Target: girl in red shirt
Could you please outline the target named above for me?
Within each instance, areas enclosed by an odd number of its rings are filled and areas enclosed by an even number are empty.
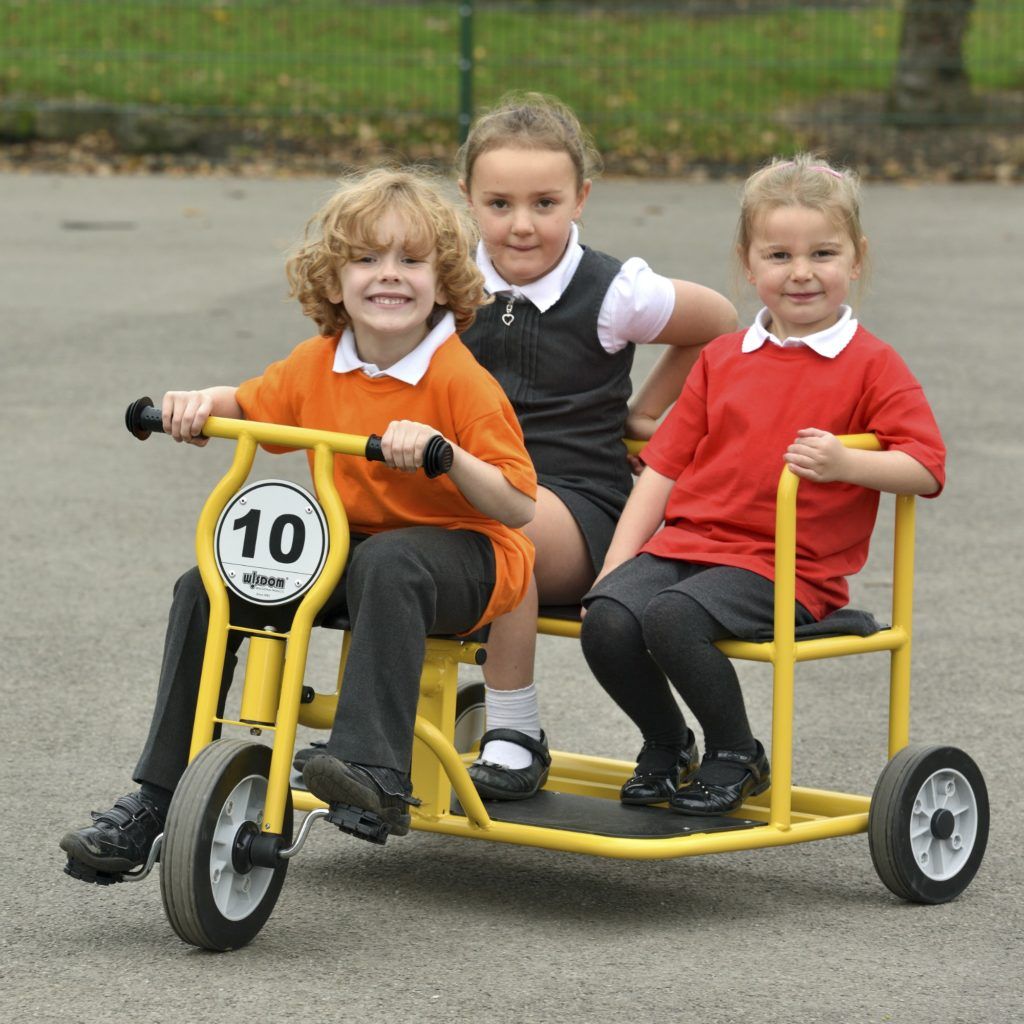
[[[735,252],[764,305],[749,330],[720,337],[704,348],[679,398],[643,453],[644,468],[627,503],[597,581],[584,600],[583,650],[598,681],[640,728],[644,740],[635,773],[621,789],[623,803],[667,803],[684,815],[728,813],[770,785],[770,768],[763,746],[752,734],[735,670],[714,642],[727,637],[762,639],[772,636],[775,492],[782,464],[806,482],[799,492],[796,626],[810,627],[849,600],[845,578],[864,566],[880,491],[936,496],[944,485],[944,445],[921,387],[894,349],[859,326],[844,300],[864,266],[867,244],[860,227],[858,184],[855,175],[805,153],[755,172],[745,185]],[[671,693],[674,686],[705,731],[705,755],[699,762],[695,739]],[[867,432],[879,437],[881,452],[845,449],[835,435]]]

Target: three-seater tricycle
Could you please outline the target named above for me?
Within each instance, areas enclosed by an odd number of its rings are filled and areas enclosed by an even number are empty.
[[[619,788],[634,770],[634,763],[554,750],[545,788],[533,799],[513,803],[481,800],[467,772],[483,729],[483,686],[478,682],[459,687],[459,665],[482,663],[487,649],[478,637],[428,637],[421,679],[412,767],[412,828],[446,835],[624,859],[659,859],[769,847],[867,832],[871,856],[882,883],[903,900],[942,903],[959,896],[977,872],[988,840],[989,806],[984,778],[971,757],[951,745],[909,745],[909,722],[915,503],[913,496],[896,496],[891,624],[868,636],[842,635],[797,639],[794,628],[797,476],[783,468],[777,489],[774,638],[768,642],[723,641],[718,645],[730,657],[772,664],[771,788],[726,816],[694,817],[619,802]],[[159,863],[162,900],[174,931],[186,942],[211,950],[237,949],[256,937],[276,905],[288,867],[318,820],[330,820],[328,807],[299,785],[291,770],[298,725],[329,730],[339,694],[318,693],[303,683],[311,630],[344,571],[349,551],[348,523],[332,472],[335,458],[380,458],[379,439],[240,420],[209,418],[202,432],[209,437],[235,440],[234,459],[202,509],[196,532],[197,561],[212,608],[188,766],[174,795],[164,829],[144,866],[125,879],[141,880]],[[888,761],[870,797],[795,786],[792,777],[795,666],[800,662],[881,651],[889,651]],[[258,445],[311,450],[316,497],[289,481],[247,481]],[[235,630],[248,636],[248,650],[238,718],[232,721],[217,712],[228,633]],[[126,425],[141,440],[162,429],[160,412],[147,397],[128,406]],[[542,634],[579,638],[579,612],[543,609],[536,628]],[[439,438],[423,467],[432,475],[446,469],[445,441]],[[872,434],[841,438],[850,447],[878,448]],[[348,645],[346,632],[341,645],[340,683]],[[347,623],[327,620],[319,625],[344,629]],[[292,824],[295,811],[305,812],[297,831]],[[383,842],[387,834],[361,836]]]

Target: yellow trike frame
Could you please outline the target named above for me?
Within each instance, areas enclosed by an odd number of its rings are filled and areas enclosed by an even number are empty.
[[[339,581],[349,553],[348,521],[333,478],[333,460],[337,455],[360,456],[365,452],[365,437],[212,417],[203,430],[207,436],[237,440],[233,462],[206,502],[196,530],[197,560],[212,608],[190,754],[193,759],[213,738],[218,724],[275,732],[261,832],[266,836],[281,835],[290,787],[290,768],[298,724],[329,729],[338,695],[302,693],[311,627],[318,612]],[[892,625],[869,637],[847,636],[795,640],[794,626],[797,476],[783,469],[778,486],[776,522],[775,639],[765,643],[723,641],[718,645],[729,657],[771,663],[774,671],[770,791],[734,812],[747,826],[733,830],[638,838],[599,834],[499,820],[486,809],[465,768],[471,756],[457,751],[453,743],[459,664],[480,661],[480,645],[468,640],[429,638],[422,675],[412,770],[414,792],[422,804],[411,812],[413,829],[615,858],[658,859],[789,844],[867,831],[870,797],[791,786],[795,666],[798,662],[880,651],[891,652],[888,745],[890,757],[908,743],[915,502],[912,496],[896,496]],[[330,546],[324,571],[299,605],[287,634],[231,625],[228,600],[214,557],[214,530],[221,510],[246,479],[260,444],[313,450],[313,479],[329,525]],[[617,800],[620,786],[635,766],[628,762],[552,750],[552,764],[545,791]],[[228,632],[236,628],[249,635],[250,644],[239,720],[218,718],[217,707]],[[538,633],[578,639],[580,623],[541,616]],[[312,811],[326,806],[304,789],[292,789],[294,809]],[[878,449],[874,435],[851,435],[841,439],[849,448]],[[348,637],[346,633],[338,677],[340,686]]]

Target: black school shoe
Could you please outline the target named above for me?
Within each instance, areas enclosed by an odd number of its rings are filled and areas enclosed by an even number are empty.
[[[296,751],[293,756],[293,768],[300,776],[304,770],[306,764],[312,757],[326,753],[326,742],[313,741],[311,746]]]
[[[410,829],[411,819],[408,808],[421,802],[412,796],[409,777],[394,769],[347,762],[318,751],[304,763],[303,779],[310,792],[330,805],[329,820],[344,831],[372,842],[383,843],[389,834],[406,835]]]
[[[106,885],[122,881],[125,874],[144,865],[155,840],[164,831],[164,819],[156,810],[142,799],[141,794],[136,793],[120,797],[109,811],[92,813],[93,825],[66,833],[58,845],[69,855],[64,871],[71,876],[87,882]]]
[[[546,782],[551,762],[546,736],[542,730],[539,740],[515,729],[493,729],[482,735],[480,744],[482,750],[490,740],[502,740],[522,746],[532,753],[531,764],[525,768],[514,769],[487,761],[476,761],[468,767],[469,774],[478,792],[483,799],[508,800],[520,800],[533,797]]]
[[[770,785],[770,767],[761,741],[756,741],[756,748],[753,754],[723,750],[706,750],[699,770],[691,783],[678,791],[669,801],[670,808],[679,813],[695,815],[721,815],[737,809],[749,797],[765,791]],[[721,769],[728,765],[740,770],[733,773],[723,773]],[[734,774],[734,781],[723,782],[721,778]]]
[[[632,776],[621,786],[620,801],[625,804],[638,805],[649,805],[666,802],[674,796],[678,788],[688,782],[698,772],[699,760],[695,735],[689,729],[684,744],[678,748],[645,742],[637,757],[637,766]]]

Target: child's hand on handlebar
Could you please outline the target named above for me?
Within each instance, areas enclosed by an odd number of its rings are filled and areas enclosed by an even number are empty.
[[[161,408],[164,432],[172,436],[175,441],[188,443],[197,446],[205,446],[210,439],[201,434],[202,428],[212,412],[213,400],[211,395],[203,391],[169,391],[164,395]]]
[[[816,428],[806,428],[798,431],[797,435],[785,453],[784,459],[792,472],[801,478],[821,483],[833,482],[844,479],[844,467],[848,457],[848,451],[832,433]]]
[[[413,421],[397,420],[390,423],[381,438],[381,449],[387,466],[406,472],[414,472],[423,465],[424,450],[431,437],[441,434],[436,428]]]

